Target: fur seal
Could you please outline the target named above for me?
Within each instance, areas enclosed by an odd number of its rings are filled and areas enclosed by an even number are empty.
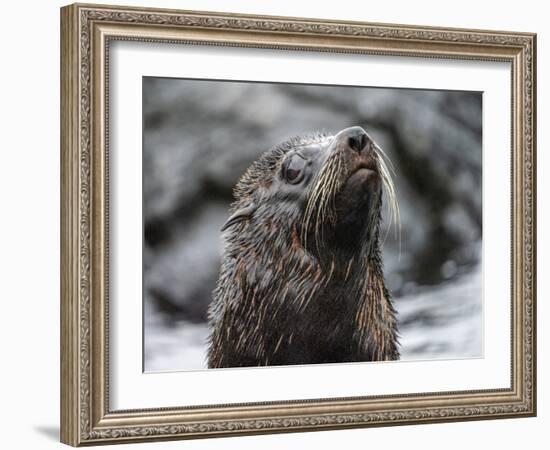
[[[231,215],[223,227],[226,242],[219,279],[208,311],[210,331],[208,358],[208,368],[394,360],[399,358],[396,314],[384,282],[380,244],[380,228],[383,191],[395,216],[398,212],[395,193],[388,168],[389,160],[364,129],[356,126],[342,130],[334,135],[316,133],[290,139],[265,153],[249,167],[235,187]]]

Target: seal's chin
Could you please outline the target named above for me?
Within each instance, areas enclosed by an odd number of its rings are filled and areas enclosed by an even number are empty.
[[[355,168],[347,179],[339,193],[336,200],[336,207],[339,226],[343,226],[349,228],[350,230],[363,227],[365,221],[368,214],[372,209],[380,193],[381,187],[381,177],[377,171],[363,166]]]
[[[375,189],[379,185],[380,179],[378,172],[372,168],[361,166],[354,170],[351,174],[345,184],[345,190],[349,192],[350,191],[361,191],[365,189]]]

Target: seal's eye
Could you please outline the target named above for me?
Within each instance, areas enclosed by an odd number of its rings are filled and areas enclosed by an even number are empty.
[[[305,166],[307,161],[298,155],[293,155],[292,157],[287,159],[283,167],[283,173],[285,178],[289,183],[293,184],[297,184],[303,179]]]

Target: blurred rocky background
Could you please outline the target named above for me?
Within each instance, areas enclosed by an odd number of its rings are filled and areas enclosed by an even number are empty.
[[[481,238],[482,222],[482,93],[469,92],[322,86],[143,78],[144,298],[144,367],[146,371],[200,369],[205,367],[206,312],[218,274],[223,243],[219,231],[227,216],[233,186],[251,162],[268,149],[292,136],[316,130],[335,132],[355,124],[364,127],[387,153],[395,166],[397,191],[401,213],[401,231],[390,228],[384,245],[385,275],[398,309],[403,359],[461,358],[482,356]]]

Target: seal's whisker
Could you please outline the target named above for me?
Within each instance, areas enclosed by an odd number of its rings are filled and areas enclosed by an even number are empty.
[[[314,217],[315,207],[317,205],[319,196],[321,195],[319,190],[315,187],[309,200],[307,209],[306,214],[307,219],[306,224],[304,227],[304,232],[307,240],[310,225],[312,222],[312,220],[315,220],[314,227],[316,230],[318,226],[318,220]]]
[[[303,222],[302,230],[301,230],[303,245],[307,250],[307,242],[308,232],[309,228],[315,208],[320,191],[317,187],[319,180],[317,180],[313,186],[309,198],[304,215]],[[321,177],[322,173],[318,175]]]
[[[342,155],[339,151],[335,156],[333,164],[336,168],[331,170],[331,174],[332,174],[330,187],[327,191],[327,200],[325,206],[325,210],[328,210],[329,214],[329,218],[332,224],[336,224],[336,205],[335,201],[336,199],[337,193],[342,183],[341,176],[343,171],[342,162]]]
[[[333,195],[332,200],[332,205],[333,219],[335,222],[336,218],[336,206],[335,202],[336,198],[336,195]],[[342,158],[340,155],[338,158],[338,166],[336,172],[336,173],[341,174],[343,170],[343,165]],[[340,183],[341,182],[337,183],[340,184]]]
[[[383,159],[387,166],[394,175],[396,175],[395,169],[393,164],[391,160],[387,154],[378,144],[374,143],[374,148],[377,154],[381,156],[382,160]]]
[[[380,158],[379,161],[379,165],[383,188],[388,199],[387,205],[389,218],[388,226],[383,241],[385,243],[391,227],[392,221],[394,225],[395,235],[399,242],[399,248],[401,245],[401,227],[400,212],[394,183],[387,166],[384,160]]]
[[[332,224],[336,221],[335,212],[335,198],[339,183],[338,170],[333,169],[336,165],[340,170],[341,158],[339,153],[333,153],[325,163],[317,177],[307,203],[303,221],[302,238],[305,248],[307,245],[307,236],[310,225],[312,224],[315,237],[315,244],[319,250],[324,244],[324,227],[322,226],[328,218]]]
[[[318,210],[316,226],[316,241],[319,249],[318,241],[320,236],[321,243],[324,247],[324,229],[321,225],[325,223],[330,200],[333,194],[332,192],[334,188],[335,176],[335,172],[333,168],[335,157],[332,157],[326,166],[326,176],[323,185],[320,186],[322,193]],[[319,232],[319,226],[320,228],[320,234]]]
[[[319,250],[319,227],[322,222],[321,216],[322,212],[323,198],[326,194],[326,190],[324,187],[326,184],[326,180],[329,175],[327,171],[325,166],[321,173],[319,178],[315,186],[315,195],[312,199],[312,215],[314,210],[316,210],[316,214],[314,218],[314,230],[315,244]]]
[[[329,207],[332,202],[334,197],[333,192],[335,190],[336,176],[336,170],[330,170],[329,175],[321,202],[322,202],[322,220],[326,219],[327,211],[331,217],[332,216],[331,211]],[[336,165],[336,162],[331,162],[331,165]],[[337,162],[338,160],[336,157],[334,160]]]

